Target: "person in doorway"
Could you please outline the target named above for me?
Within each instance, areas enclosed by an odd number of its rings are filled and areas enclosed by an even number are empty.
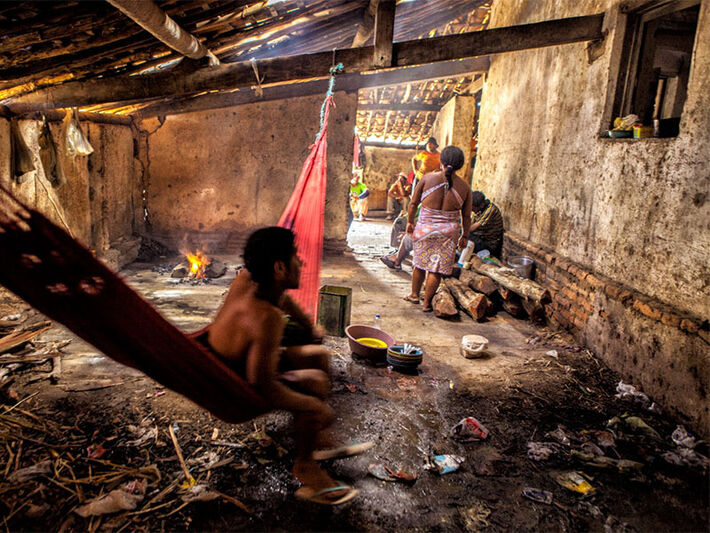
[[[407,176],[403,173],[399,173],[390,187],[388,191],[388,212],[387,219],[390,220],[393,218],[398,217],[407,207],[411,191],[411,188],[407,182]]]
[[[329,369],[330,350],[316,344],[281,347],[286,313],[309,329],[313,340],[322,339],[324,333],[284,291],[298,287],[302,263],[298,256],[293,233],[286,228],[268,227],[256,231],[249,237],[244,252],[245,270],[236,277],[218,314],[208,329],[204,343],[236,372],[245,378],[271,409],[284,409],[293,413],[295,425],[296,456],[292,473],[304,486],[295,493],[299,498],[324,504],[338,504],[350,500],[358,492],[354,488],[335,481],[317,465],[316,460],[360,453],[369,447],[371,443],[316,452],[316,447],[331,446],[326,430],[333,420],[333,410],[326,404],[330,386]]]
[[[440,154],[438,150],[438,143],[434,137],[429,137],[424,149],[412,158],[412,167],[415,174],[412,187],[414,189],[423,176],[429,173],[434,172],[440,169]]]
[[[350,205],[354,216],[360,221],[366,220],[365,216],[367,215],[368,209],[368,199],[370,192],[366,185],[362,182],[360,177],[358,174],[354,174],[350,184]]]
[[[464,249],[469,231],[472,195],[469,185],[454,173],[464,165],[464,155],[460,147],[448,146],[441,152],[441,163],[444,169],[424,176],[414,191],[408,212],[409,220],[407,231],[413,238],[413,271],[411,293],[403,299],[415,303],[420,303],[420,292],[426,278],[425,294],[423,309],[426,313],[432,311],[432,300],[439,285],[442,275],[451,275],[454,266],[456,249]],[[421,202],[421,209],[415,226],[412,221]]]
[[[504,231],[504,227],[503,218],[500,209],[492,202],[480,191],[473,191],[472,196],[472,206],[471,223],[469,236],[469,240],[474,243],[474,253],[487,249],[493,257],[499,257],[502,250]]]

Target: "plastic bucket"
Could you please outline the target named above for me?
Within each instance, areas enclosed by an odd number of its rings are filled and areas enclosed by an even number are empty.
[[[518,275],[523,278],[532,279],[532,271],[534,263],[533,259],[529,257],[525,256],[513,256],[508,259],[508,265],[515,270]]]

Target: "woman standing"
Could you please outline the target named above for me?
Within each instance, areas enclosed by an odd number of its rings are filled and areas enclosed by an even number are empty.
[[[467,241],[470,225],[470,217],[472,201],[471,190],[468,184],[454,173],[464,165],[464,155],[461,149],[454,146],[448,146],[441,152],[441,170],[425,175],[417,185],[409,206],[408,219],[414,220],[418,205],[422,205],[416,227],[411,222],[407,226],[407,233],[412,235],[414,240],[412,287],[411,294],[403,298],[413,303],[420,303],[419,293],[426,277],[425,293],[423,311],[427,312],[432,311],[432,301],[440,282],[442,275],[451,275],[455,261],[456,248],[463,249]]]

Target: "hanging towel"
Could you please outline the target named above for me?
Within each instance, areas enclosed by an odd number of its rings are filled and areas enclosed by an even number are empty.
[[[33,160],[31,152],[22,136],[19,126],[19,120],[13,117],[10,124],[11,132],[10,138],[11,142],[10,161],[10,169],[11,177],[19,184],[23,183],[29,179],[29,173],[36,170]]]
[[[38,139],[40,160],[41,160],[45,178],[55,187],[61,186],[63,181],[57,159],[57,148],[52,136],[46,117],[44,117],[43,122]]]

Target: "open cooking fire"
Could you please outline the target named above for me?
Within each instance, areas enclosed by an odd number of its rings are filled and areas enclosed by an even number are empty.
[[[185,253],[185,255],[190,266],[189,277],[195,279],[205,278],[205,269],[211,262],[209,258],[200,250],[196,250],[194,254],[189,252]]]

